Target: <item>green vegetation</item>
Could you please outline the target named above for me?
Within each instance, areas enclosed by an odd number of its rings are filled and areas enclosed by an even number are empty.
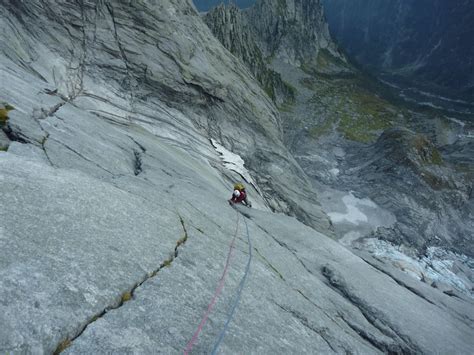
[[[413,139],[412,144],[417,154],[421,159],[425,163],[433,165],[442,165],[443,161],[442,157],[439,151],[427,138],[422,135],[418,135]]]
[[[323,48],[324,49],[320,49],[316,62],[317,70],[319,71],[323,71],[333,68],[331,67],[342,68],[347,68],[347,64],[344,61],[330,53],[327,49]]]
[[[291,101],[294,102],[296,98],[298,92],[296,88],[297,87],[295,87],[289,83],[285,81],[283,81],[284,84],[288,92],[288,95]]]
[[[443,160],[441,155],[439,151],[435,148],[432,152],[432,163],[435,165],[441,165],[443,164]]]
[[[60,354],[61,353],[69,347],[71,346],[71,341],[69,339],[65,339],[67,340],[62,341],[58,346],[56,350],[54,351],[54,355]]]
[[[321,117],[327,117],[321,123],[311,128],[309,132],[310,136],[316,139],[329,132],[334,128],[343,135],[346,139],[366,143],[374,142],[383,131],[393,125],[401,111],[386,100],[374,94],[368,85],[365,78],[360,75],[344,76],[337,75],[331,76],[312,73],[312,77],[301,79],[301,84],[308,89],[315,92],[309,102],[317,115]]]
[[[312,127],[309,131],[310,136],[315,139],[320,137],[324,135],[325,134],[330,132],[333,126],[335,121],[332,119],[327,119],[320,124]]]
[[[273,100],[271,101],[275,101],[276,98],[273,85],[270,83],[266,85],[265,85],[263,89],[264,89],[265,93]]]
[[[8,119],[8,113],[16,108],[6,103],[2,103],[4,104],[0,104],[0,127],[4,126],[6,123]]]
[[[279,106],[278,107],[279,111],[282,112],[292,112],[293,106],[294,104],[290,102],[286,101],[284,103]]]
[[[161,268],[166,267],[172,266],[171,265],[173,260],[171,259],[167,259],[169,260],[165,260],[160,266]]]
[[[277,8],[277,12],[279,16],[281,16],[285,15],[287,7],[287,5],[286,0],[276,0],[278,1]]]
[[[365,116],[360,116],[352,117],[346,113],[343,113],[338,128],[340,132],[344,134],[345,138],[355,141],[366,143],[370,143],[376,140],[380,132],[376,131],[381,131],[391,126],[391,122],[380,118],[381,117]]]
[[[121,298],[121,303],[124,303],[130,301],[132,298],[132,293],[129,291],[128,291],[124,293],[123,294]]]
[[[382,131],[392,126],[392,119],[395,110],[390,108],[391,105],[386,101],[369,92],[361,90],[348,91],[347,101],[350,111],[345,110],[340,114],[339,130],[347,139],[367,143],[374,142]]]

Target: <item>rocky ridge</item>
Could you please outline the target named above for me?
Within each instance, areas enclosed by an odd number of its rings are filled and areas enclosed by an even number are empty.
[[[262,87],[272,100],[278,105],[291,103],[294,99],[295,92],[293,88],[282,80],[280,75],[268,67],[265,59],[260,49],[255,42],[256,37],[241,10],[233,4],[227,5],[221,4],[205,14],[204,19],[216,38],[233,54],[244,62],[249,68],[252,73],[260,83]]]
[[[257,42],[266,57],[275,58],[296,66],[315,64],[321,50],[325,50],[332,56],[345,62],[345,58],[339,51],[331,38],[320,0],[281,0],[277,1],[267,0],[259,0],[250,8],[245,10],[248,21],[253,27],[257,38]]]
[[[0,38],[0,70],[1,80],[0,97],[16,108],[8,116],[9,151],[0,153],[0,180],[2,184],[0,219],[0,353],[182,353],[193,336],[219,282],[228,257],[229,272],[222,293],[194,347],[194,352],[210,352],[226,322],[249,261],[250,273],[242,291],[242,299],[219,350],[224,353],[354,352],[358,353],[415,352],[467,353],[473,347],[474,314],[471,299],[451,296],[414,280],[367,255],[359,257],[332,240],[328,221],[299,166],[284,147],[278,111],[243,64],[222,47],[187,0],[98,1],[29,1],[0,3],[0,27],[5,35]],[[225,168],[211,143],[211,138],[242,157],[263,194],[250,190],[255,210],[228,207],[229,185],[240,177]],[[314,228],[270,209],[307,216]]]

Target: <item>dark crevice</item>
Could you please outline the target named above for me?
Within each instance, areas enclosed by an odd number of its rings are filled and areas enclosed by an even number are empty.
[[[314,302],[300,290],[299,289],[295,289],[293,290],[300,294],[303,298],[316,308],[322,312],[324,312],[322,313],[336,324],[338,324],[336,319],[331,315],[323,308],[318,305]],[[335,316],[340,318],[340,315],[338,314]]]
[[[451,297],[457,298],[461,300],[464,300],[456,294],[453,290],[446,290],[444,291],[443,292],[443,293]]]
[[[338,312],[334,316],[330,314],[323,308],[318,305],[314,302],[300,290],[298,289],[294,289],[294,291],[298,292],[302,297],[312,305],[323,313],[329,319],[345,333],[349,336],[349,337],[354,338],[354,334],[349,332],[349,331],[340,324],[339,323],[339,319],[343,321],[346,324],[345,320],[342,315]],[[345,343],[340,345],[342,346],[346,349]],[[351,353],[350,349],[345,352],[347,353]],[[360,336],[360,334],[356,332],[359,336]],[[381,349],[377,347],[376,345],[376,348]]]
[[[186,82],[187,85],[193,88],[197,91],[205,98],[208,103],[220,102],[224,102],[224,100],[210,93],[202,86],[196,83]]]
[[[220,225],[214,221],[214,219],[210,217],[205,213],[203,213],[203,209],[198,208],[191,203],[192,202],[186,201],[193,209],[204,216],[208,221],[216,226],[221,230],[224,230],[224,228]]]
[[[80,153],[75,150],[64,143],[55,139],[51,138],[49,139],[53,140],[62,145],[69,150],[77,155],[81,158],[93,164],[99,168],[103,170],[112,175],[114,175],[115,174],[101,166],[92,160],[86,157]]]
[[[77,56],[72,51],[68,66],[68,70],[77,70],[78,74],[71,75],[68,81],[71,86],[67,96],[58,92],[58,89],[50,90],[45,88],[45,93],[52,96],[57,96],[63,101],[48,109],[41,108],[41,116],[37,119],[45,119],[53,116],[64,106],[68,103],[72,103],[77,97],[81,95],[84,89],[84,80],[85,64],[87,52],[87,46],[85,29],[86,25],[85,10],[83,1],[79,1],[81,13],[82,26],[81,27],[82,32],[80,61],[78,64],[77,68],[72,65]],[[71,38],[71,41],[74,42],[74,37],[72,36],[66,23],[62,21],[65,28]],[[56,83],[56,78],[53,70],[53,78]]]
[[[357,325],[357,324],[345,319],[343,315],[340,315],[341,320],[351,329],[363,339],[371,345],[379,350],[384,353],[393,354],[397,354],[397,352],[391,351],[388,349],[388,345],[386,343],[379,341],[376,337],[369,333],[361,327]]]
[[[134,151],[134,175],[137,176],[143,171],[141,153],[135,150]]]
[[[84,80],[85,64],[87,53],[87,39],[85,30],[86,24],[85,10],[83,1],[79,1],[82,25],[81,28],[82,33],[81,46],[81,54],[77,68],[72,65],[77,56],[72,51],[68,66],[68,69],[76,71],[77,69],[77,74],[73,75],[76,77],[71,76],[69,79],[71,86],[68,95],[64,95],[58,92],[58,89],[52,90],[44,90],[47,94],[61,98],[62,102],[55,105],[48,110],[42,109],[42,116],[38,118],[43,119],[54,116],[63,106],[74,101],[77,97],[81,95],[84,89]],[[68,26],[63,21],[63,25],[71,38],[72,43],[74,41],[74,37],[70,33]],[[54,81],[56,82],[54,71],[53,72]]]
[[[22,132],[17,132],[13,131],[11,127],[7,124],[3,129],[3,131],[6,135],[10,141],[14,142],[18,142],[23,144],[27,144],[28,142],[28,137],[25,136],[20,133]]]
[[[140,281],[136,283],[127,291],[126,291],[116,298],[115,302],[98,313],[89,319],[84,326],[82,326],[75,336],[61,341],[54,352],[55,355],[59,354],[69,347],[72,343],[84,333],[89,326],[106,315],[107,313],[120,308],[126,303],[134,299],[135,291],[142,285],[149,280],[157,276],[157,275],[164,267],[169,267],[178,256],[179,248],[187,242],[188,238],[188,233],[183,218],[178,214],[183,231],[183,236],[177,240],[174,250],[170,257],[161,263],[159,267],[144,276]]]
[[[161,168],[161,171],[167,175],[167,176],[172,177],[173,177],[173,175],[167,171],[165,169]],[[168,189],[173,188],[174,186],[174,184],[173,184],[169,186]]]
[[[58,112],[60,108],[64,106],[68,101],[64,101],[66,102],[59,103],[51,108],[47,114],[48,117],[52,117],[53,116]]]
[[[347,300],[351,304],[358,309],[364,317],[371,325],[393,341],[393,344],[380,343],[381,348],[379,348],[385,352],[392,353],[402,353],[407,354],[422,353],[422,351],[405,336],[399,334],[381,319],[377,314],[377,310],[368,305],[357,296],[350,292],[342,277],[335,272],[329,265],[324,265],[321,270],[322,275],[326,278],[326,285],[331,288]],[[371,334],[367,333],[366,336],[370,337],[373,341],[378,342]]]
[[[88,112],[89,112],[99,118],[116,125],[124,127],[127,127],[131,124],[128,122],[120,122],[100,113],[99,111],[93,111],[89,110]],[[116,116],[121,119],[123,118],[120,116]]]
[[[43,120],[49,117],[51,117],[55,115],[59,110],[62,107],[68,102],[68,100],[64,100],[64,101],[57,104],[48,109],[44,108],[40,108],[38,114],[35,115],[35,118],[39,120]],[[58,95],[57,95],[55,96],[60,96]]]
[[[278,269],[269,262],[268,259],[263,256],[255,246],[254,249],[256,252],[262,259],[267,265],[281,280],[286,281],[284,277],[278,270]]]
[[[260,225],[256,224],[259,229],[260,229],[271,238],[279,245],[289,251],[298,261],[308,273],[314,276],[316,276],[313,271],[308,268],[307,266],[300,258],[297,254],[297,251],[289,246],[284,242],[283,242],[276,238],[265,229],[262,227]]]
[[[41,142],[41,147],[50,165],[54,167],[54,165],[51,159],[50,158],[45,146],[46,143],[50,135],[46,131],[46,134],[42,141]]]
[[[326,328],[318,328],[310,324],[310,321],[304,315],[299,313],[299,312],[289,309],[288,309],[281,305],[275,302],[274,302],[279,308],[286,312],[290,314],[295,318],[304,326],[308,329],[315,333],[324,340],[331,350],[336,353],[339,352],[334,348],[329,340],[328,329]]]
[[[142,153],[146,153],[147,149],[141,144],[134,139],[133,137],[129,136],[130,139],[139,147],[142,152]]]
[[[437,306],[436,304],[427,298],[419,291],[400,280],[394,277],[392,274],[366,259],[366,258],[361,257],[364,261],[377,270],[391,278],[391,279],[399,285],[405,288],[409,291],[431,304]]]
[[[134,113],[135,95],[134,87],[133,86],[134,78],[132,74],[132,69],[129,63],[124,47],[121,42],[120,37],[118,33],[118,26],[115,15],[114,8],[110,2],[106,2],[105,5],[110,15],[112,21],[114,38],[118,47],[120,54],[120,56],[125,66],[126,76],[124,82],[127,90],[130,94],[129,104],[130,103],[131,112]],[[126,117],[130,120],[130,116]]]

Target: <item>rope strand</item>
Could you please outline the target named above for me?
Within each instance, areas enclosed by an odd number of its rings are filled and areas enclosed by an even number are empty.
[[[236,238],[238,233],[239,221],[240,216],[241,215],[237,214],[237,223],[235,232],[229,248],[229,252],[227,257],[225,266],[218,285],[203,317],[197,329],[192,338],[188,343],[184,351],[184,355],[188,355],[192,349],[198,338],[218,298],[223,288],[225,279],[227,275],[228,269],[233,252]]]
[[[229,313],[228,314],[226,322],[215,344],[211,353],[212,355],[216,355],[218,348],[223,340],[226,332],[227,332],[230,323],[234,316],[236,310],[241,298],[242,291],[249,273],[252,256],[252,246],[248,228],[247,222],[244,218],[246,229],[249,251],[249,256],[244,274],[241,280],[237,289],[236,294]]]

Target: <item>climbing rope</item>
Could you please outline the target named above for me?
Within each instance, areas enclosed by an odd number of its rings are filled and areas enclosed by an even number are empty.
[[[238,232],[239,222],[240,216],[237,212],[237,220],[236,229],[233,237],[230,244],[225,266],[218,285],[203,317],[196,331],[184,350],[184,354],[187,355],[189,354],[197,340],[217,300],[223,288],[225,279],[227,275],[228,269],[232,255],[234,250],[235,242]]]
[[[228,329],[230,323],[234,316],[237,307],[240,301],[241,296],[242,292],[244,286],[250,270],[250,266],[252,258],[252,246],[249,232],[247,222],[244,218],[246,230],[249,252],[249,256],[244,274],[240,282],[235,295],[232,305],[228,314],[226,322],[217,340],[214,345],[213,349],[211,353],[213,355],[217,354],[218,347],[219,347]]]
[[[229,251],[224,269],[215,292],[199,325],[191,340],[188,343],[184,351],[185,355],[189,354],[197,340],[223,288],[224,282],[227,275],[229,264],[234,250],[235,242],[238,232],[240,215],[238,211],[236,211],[237,215],[237,223],[235,232],[229,247]],[[240,301],[242,292],[248,276],[252,259],[252,246],[247,221],[244,219],[246,230],[249,254],[244,274],[239,284],[229,310],[226,321],[213,347],[211,354],[215,355],[220,345],[223,340]]]

